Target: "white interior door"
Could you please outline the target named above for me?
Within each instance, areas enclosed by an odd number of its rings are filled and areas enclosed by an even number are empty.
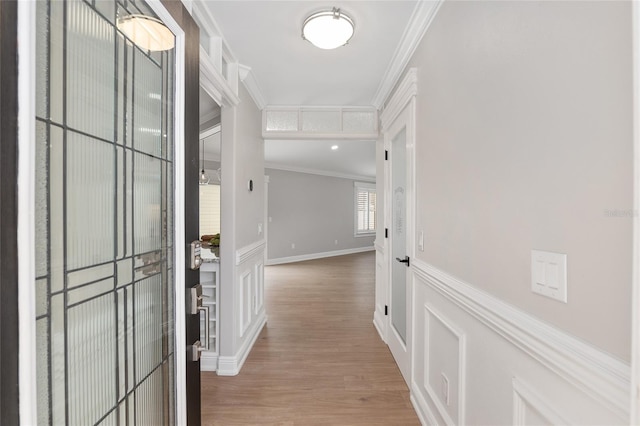
[[[385,136],[385,140],[389,148],[389,169],[387,174],[388,202],[388,211],[390,235],[390,252],[389,261],[390,281],[389,298],[390,302],[389,321],[390,325],[387,341],[393,355],[407,383],[409,383],[410,371],[411,326],[410,317],[410,274],[408,273],[410,265],[411,232],[411,218],[410,152],[407,148],[412,140],[409,131],[409,116],[408,109],[404,110],[392,124]]]

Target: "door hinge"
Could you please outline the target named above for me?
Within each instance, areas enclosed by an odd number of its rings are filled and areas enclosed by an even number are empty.
[[[385,238],[388,238],[388,228],[385,228]]]
[[[387,316],[388,314],[388,305],[385,305],[384,311],[384,315]]]
[[[385,160],[388,160],[388,150],[385,150]]]

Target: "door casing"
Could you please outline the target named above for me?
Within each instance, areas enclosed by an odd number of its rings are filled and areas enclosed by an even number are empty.
[[[415,127],[417,80],[417,68],[410,68],[407,72],[380,116],[382,132],[384,137],[384,149],[391,153],[391,142],[400,129],[406,128],[406,168],[407,172],[406,193],[406,238],[407,254],[412,261],[415,257]],[[413,326],[414,318],[412,304],[414,297],[414,290],[412,268],[407,268],[406,343],[402,343],[390,323],[390,316],[385,316],[384,330],[386,334],[384,339],[391,349],[402,372],[403,376],[409,388],[413,369],[412,343],[413,339]],[[391,229],[391,208],[392,193],[391,182],[391,168],[390,161],[385,161],[384,174],[384,214],[385,228]],[[391,252],[391,246],[389,239],[385,239],[385,269],[383,278],[385,285],[381,286],[380,290],[385,292],[384,298],[391,308],[391,284],[392,262],[396,262]]]

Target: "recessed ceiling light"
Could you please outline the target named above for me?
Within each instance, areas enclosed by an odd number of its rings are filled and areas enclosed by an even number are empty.
[[[334,145],[332,146],[331,147],[332,150],[337,150],[339,148],[338,145]]]
[[[333,49],[347,44],[354,34],[355,25],[353,20],[339,9],[334,7],[332,10],[326,10],[315,13],[308,17],[304,22],[302,28],[302,38],[310,42],[317,47],[323,49]]]
[[[118,29],[123,33],[134,43],[141,48],[150,51],[160,51],[169,50],[173,48],[175,44],[175,39],[173,33],[159,20],[155,18],[143,15],[129,15],[118,20]]]

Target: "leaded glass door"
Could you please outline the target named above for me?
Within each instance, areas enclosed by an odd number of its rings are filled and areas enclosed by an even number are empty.
[[[131,15],[155,16],[153,12],[142,0],[42,0],[37,2],[36,131],[36,261],[38,424],[93,425],[175,425],[174,293],[173,242],[173,126],[174,50],[150,51],[136,44],[118,29],[118,20]]]

